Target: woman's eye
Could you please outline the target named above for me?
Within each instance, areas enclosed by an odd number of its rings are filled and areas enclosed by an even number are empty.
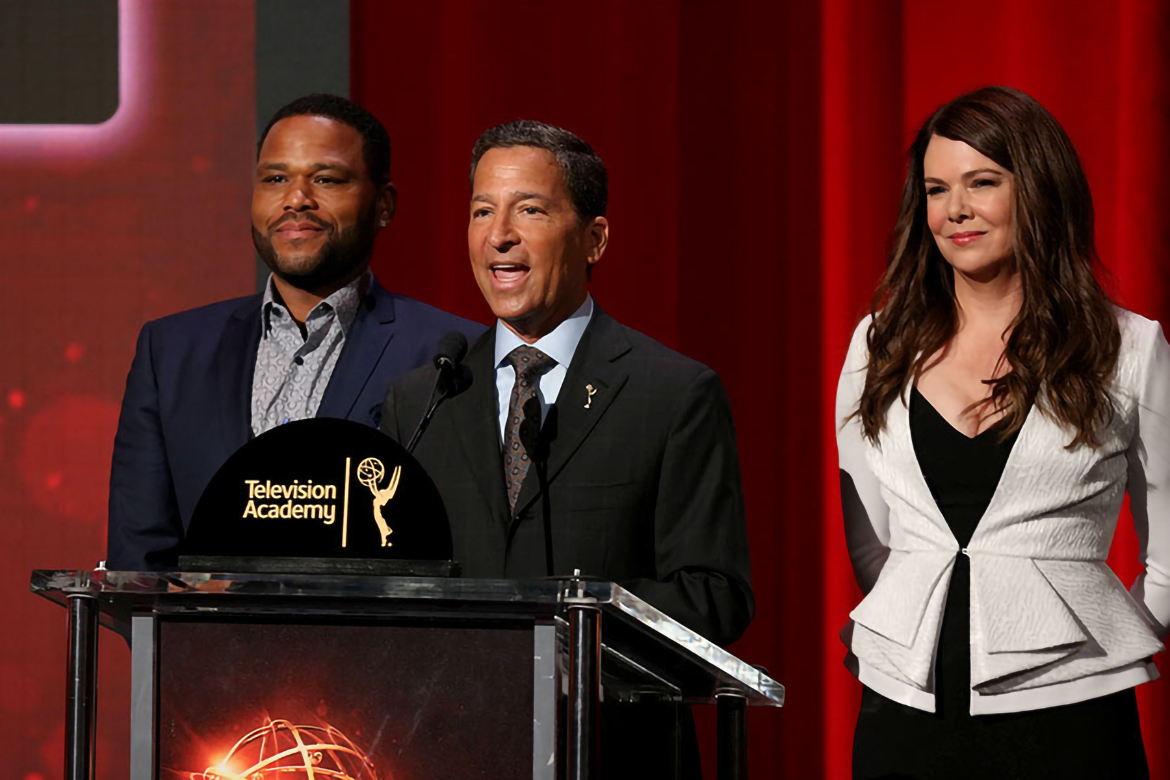
[[[938,186],[928,187],[926,192],[928,196],[933,196],[945,192],[945,188]]]

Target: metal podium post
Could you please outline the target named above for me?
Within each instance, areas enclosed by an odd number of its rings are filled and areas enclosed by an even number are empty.
[[[94,768],[94,731],[96,722],[98,613],[96,600],[92,596],[70,595],[69,600],[69,644],[66,703],[65,746],[65,780],[92,780]]]
[[[736,691],[719,691],[716,696],[717,708],[718,742],[717,780],[747,780],[747,747],[746,734],[747,698]]]
[[[585,596],[584,581],[575,579],[570,582],[565,601],[568,606],[569,625],[569,709],[567,742],[568,780],[596,780],[600,777],[599,720],[600,696],[600,608],[595,599]]]

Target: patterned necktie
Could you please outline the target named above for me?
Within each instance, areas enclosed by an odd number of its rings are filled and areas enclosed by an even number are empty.
[[[509,401],[508,416],[504,430],[504,471],[510,510],[514,512],[521,487],[532,462],[525,444],[535,442],[539,434],[541,422],[540,406],[537,391],[540,377],[556,365],[556,361],[532,346],[520,346],[511,351],[504,359],[515,369],[516,377]]]

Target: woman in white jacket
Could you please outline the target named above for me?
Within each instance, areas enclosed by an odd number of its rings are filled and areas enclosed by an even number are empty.
[[[846,534],[857,579],[865,595],[845,631],[850,666],[866,687],[853,745],[856,778],[1148,777],[1133,687],[1158,676],[1150,657],[1161,649],[1170,619],[1170,349],[1158,324],[1114,306],[1096,280],[1092,199],[1075,149],[1055,119],[1032,98],[1016,90],[993,86],[958,98],[933,113],[913,143],[887,270],[870,315],[856,329],[840,380],[836,413]],[[1104,562],[1127,488],[1142,548],[1143,573],[1128,592]]]

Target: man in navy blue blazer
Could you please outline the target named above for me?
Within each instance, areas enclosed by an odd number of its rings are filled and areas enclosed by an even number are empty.
[[[390,142],[381,122],[352,101],[329,95],[310,95],[281,108],[266,127],[258,152],[252,210],[254,244],[272,273],[263,292],[162,318],[144,325],[129,374],[114,447],[110,492],[107,567],[122,570],[156,570],[174,567],[185,532],[200,495],[220,466],[252,437],[287,421],[317,416],[343,418],[378,427],[385,390],[394,378],[431,360],[437,340],[453,329],[475,339],[485,327],[383,289],[368,269],[376,235],[393,217],[397,193],[390,179]]]

